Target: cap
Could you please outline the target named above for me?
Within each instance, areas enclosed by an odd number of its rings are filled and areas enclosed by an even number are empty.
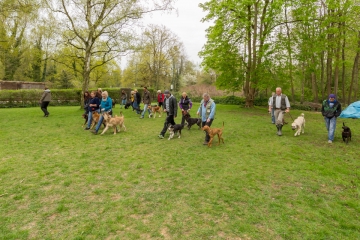
[[[336,95],[335,94],[331,94],[330,93],[329,98],[336,98]]]
[[[165,94],[170,94],[170,91],[169,90],[165,90],[164,93]]]

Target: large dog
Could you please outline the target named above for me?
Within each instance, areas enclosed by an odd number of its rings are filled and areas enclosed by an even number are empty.
[[[124,107],[126,108],[124,109],[128,109],[131,105],[132,107],[132,103],[131,102],[127,102]]]
[[[190,130],[191,126],[195,124],[198,125],[199,129],[201,128],[201,119],[199,118],[191,118],[190,114],[188,113],[187,112],[184,116],[185,119],[187,123],[188,130]]]
[[[210,127],[206,125],[201,129],[206,132],[207,132],[210,137],[210,139],[208,143],[208,147],[210,147],[212,146],[212,142],[215,136],[217,135],[218,137],[218,144],[216,145],[220,145],[220,141],[221,139],[224,145],[224,140],[222,136],[224,127],[224,121],[223,123],[223,127],[221,128],[210,128]]]
[[[348,144],[348,141],[351,140],[351,129],[349,127],[345,126],[345,124],[343,121],[343,125],[342,130],[343,128],[342,137],[343,141],[347,143],[345,144]]]
[[[157,106],[153,106],[149,105],[148,108],[149,110],[150,108],[151,112],[149,116],[150,119],[152,115],[154,119],[155,117],[156,119],[156,114],[157,112],[160,118],[161,116],[162,109],[161,107],[156,105]]]
[[[92,122],[90,128],[90,129],[94,129],[92,128],[99,122],[100,118],[101,115],[96,111],[93,111],[92,114]],[[104,125],[105,128],[106,126],[106,121],[104,120],[102,124]]]
[[[299,117],[295,119],[293,123],[290,125],[292,126],[292,130],[296,130],[295,134],[293,135],[295,136],[300,135],[300,133],[301,131],[304,135],[305,122],[304,113],[302,113]]]
[[[169,140],[173,138],[176,133],[178,134],[178,138],[181,138],[181,130],[183,129],[184,125],[178,124],[173,125],[169,124],[168,126],[168,130],[170,134],[169,138],[167,139]]]
[[[123,129],[124,127],[124,131],[126,131],[126,128],[124,124],[124,117],[122,113],[123,112],[120,112],[120,116],[111,117],[111,116],[109,113],[105,112],[103,114],[104,120],[106,120],[106,126],[101,135],[105,133],[108,129],[109,127],[113,127],[114,132],[114,136],[117,132],[120,132],[122,127]],[[119,126],[119,130],[118,131],[117,126]]]
[[[87,124],[88,120],[88,114],[84,113],[83,115],[82,113],[82,118],[86,119],[85,120],[84,124],[81,126],[83,127]]]

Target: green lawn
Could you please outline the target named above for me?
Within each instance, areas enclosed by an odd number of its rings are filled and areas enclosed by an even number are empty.
[[[339,119],[334,144],[327,144],[327,135],[321,114],[312,112],[305,112],[306,124],[305,134],[297,137],[291,129],[291,118],[287,115],[286,120],[290,123],[283,128],[284,136],[278,137],[265,108],[246,109],[235,106],[218,105],[213,127],[219,127],[225,122],[224,136],[225,143],[211,148],[202,145],[204,133],[194,127],[189,131],[183,130],[182,139],[157,139],[165,118],[143,119],[130,110],[124,110],[126,130],[114,136],[110,130],[103,135],[94,135],[82,129],[82,111],[77,107],[49,107],[50,117],[44,119],[40,108],[12,109],[0,109],[0,134],[2,142],[0,158],[0,239],[360,239],[360,167],[359,146],[360,120],[345,119],[346,124],[352,129],[354,139],[347,145],[343,143],[341,137],[341,126],[343,119]],[[296,117],[302,112],[293,110],[290,115]],[[114,110],[119,113],[119,105]]]

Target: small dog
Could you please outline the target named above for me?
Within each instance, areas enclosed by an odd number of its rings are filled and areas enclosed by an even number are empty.
[[[116,102],[113,98],[112,101],[112,108],[115,108]]]
[[[88,120],[88,114],[84,113],[83,115],[82,113],[82,118],[86,119],[85,120],[84,124],[81,126],[83,127],[87,124]]]
[[[345,144],[348,144],[348,141],[351,140],[351,129],[349,127],[345,126],[345,124],[343,121],[343,125],[342,130],[343,128],[342,137],[343,141],[347,143]]]
[[[223,123],[223,127],[221,128],[210,128],[210,127],[206,125],[201,129],[206,132],[207,132],[210,137],[210,139],[208,143],[208,147],[210,147],[212,146],[212,142],[216,134],[218,137],[218,144],[216,145],[220,145],[220,141],[221,139],[224,145],[224,140],[222,136],[224,127],[224,121]]]
[[[104,120],[106,120],[106,126],[102,133],[100,134],[102,135],[107,131],[109,127],[113,127],[114,132],[114,136],[117,132],[120,132],[122,127],[123,129],[124,127],[124,131],[126,131],[126,128],[124,124],[124,117],[121,111],[120,114],[120,118],[119,116],[111,117],[109,113],[105,112],[103,114]],[[119,126],[119,130],[118,131],[117,126]]]
[[[127,102],[125,105],[125,109],[127,109],[133,104],[131,102]]]
[[[168,130],[170,134],[169,138],[167,139],[169,140],[173,138],[176,133],[178,134],[178,138],[181,138],[181,130],[183,129],[184,125],[178,124],[173,125],[169,124],[168,126]]]
[[[304,113],[302,113],[299,117],[295,119],[293,123],[291,124],[292,128],[292,130],[297,130],[294,135],[295,136],[300,135],[300,133],[301,131],[304,135],[305,122]]]
[[[185,119],[188,124],[187,125],[189,131],[191,127],[191,126],[195,124],[198,125],[199,128],[198,129],[202,128],[201,127],[201,119],[199,118],[191,118],[190,114],[188,113],[187,112],[184,116]]]
[[[155,117],[156,119],[156,113],[158,113],[159,117],[161,117],[161,113],[162,111],[161,107],[157,106],[158,105],[153,106],[149,105],[148,108],[149,110],[150,108],[151,112],[149,116],[150,119],[152,115],[154,119]]]

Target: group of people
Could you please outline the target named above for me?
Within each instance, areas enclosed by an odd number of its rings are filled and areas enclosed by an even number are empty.
[[[282,128],[284,123],[283,119],[285,114],[290,112],[290,103],[287,96],[284,94],[282,94],[282,90],[279,86],[269,99],[268,103],[269,107],[268,111],[271,113],[271,119],[272,123],[276,125],[277,129],[277,135],[282,137]],[[334,141],[334,137],[336,126],[336,120],[340,115],[342,110],[340,102],[337,101],[335,94],[330,94],[327,99],[322,102],[322,107],[321,111],[324,118],[325,124],[328,134],[328,143],[332,143]]]

